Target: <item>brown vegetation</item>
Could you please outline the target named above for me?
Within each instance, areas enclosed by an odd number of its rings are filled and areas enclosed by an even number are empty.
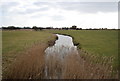
[[[112,66],[112,63],[114,59],[113,57],[102,57],[100,58],[94,55],[89,54],[87,53],[83,50],[79,50],[79,54],[75,53],[76,52],[72,52],[69,54],[65,54],[64,57],[61,58],[60,55],[55,52],[52,54],[45,55],[45,48],[48,46],[45,44],[39,44],[32,47],[32,48],[25,52],[25,54],[22,54],[16,58],[16,60],[12,63],[10,67],[6,69],[3,75],[3,79],[116,79],[118,78],[117,73],[117,71],[115,72]],[[71,51],[73,51],[72,49]]]
[[[116,72],[114,75],[114,71],[112,65],[110,63],[112,62],[111,58],[107,58],[106,56],[106,59],[102,60],[104,59],[99,60],[102,62],[98,62],[98,58],[93,56],[89,56],[89,58],[86,54],[84,57],[80,55],[80,56],[74,54],[70,54],[72,55],[68,57],[67,58],[64,64],[65,64],[65,67],[63,73],[64,71],[64,78],[70,79],[74,79],[72,78],[77,79],[117,79],[118,77]],[[96,63],[91,60],[96,59]],[[82,51],[81,54],[83,53]]]
[[[43,44],[39,44],[34,46],[26,52],[24,53],[26,54],[21,54],[21,56],[17,57],[15,61],[13,62],[9,68],[7,68],[3,75],[3,79],[35,79],[42,78],[44,74],[44,51],[47,46],[48,45]]]
[[[79,50],[80,54],[80,59],[81,57],[82,61],[84,64],[85,75],[84,76],[86,80],[86,78],[89,79],[118,79],[118,68],[114,68],[113,65],[113,63],[115,59],[115,57],[100,56],[94,55],[88,53],[84,50],[80,49],[82,50]]]
[[[91,55],[92,54],[85,53],[85,51],[81,50],[80,49],[79,54],[73,53],[69,54],[65,54],[63,61],[59,56],[60,55],[55,53],[53,54],[48,54],[47,58],[46,59],[46,73],[47,73],[45,78],[50,79],[117,79],[118,77],[118,72],[113,69],[112,64],[114,58],[112,57],[101,57],[101,60],[99,57]]]

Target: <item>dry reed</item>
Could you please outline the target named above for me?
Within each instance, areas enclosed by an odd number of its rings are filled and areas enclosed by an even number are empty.
[[[25,54],[22,54],[18,57],[16,59],[10,66],[10,67],[6,69],[3,75],[3,79],[38,79],[43,77],[44,75],[44,51],[47,46],[48,45],[42,44],[38,45],[40,44],[33,46],[32,48],[25,52]]]
[[[117,79],[118,77],[118,76],[117,72],[115,72],[112,66],[112,65],[114,58],[112,57],[104,57],[102,56],[101,58],[97,56],[89,54],[81,50],[80,50],[79,54],[73,52],[72,54],[72,52],[69,54],[65,54],[64,58],[62,61],[59,56],[60,52],[59,54],[56,54],[56,52],[52,54],[49,54],[47,60],[46,64],[47,70],[46,68],[47,73],[46,78],[49,79]]]
[[[65,54],[64,57],[60,57],[60,53],[58,55],[57,53],[59,52],[55,52],[51,54],[45,55],[44,53],[46,47],[47,46],[43,44],[41,45],[37,45],[32,48],[29,50],[24,54],[23,54],[19,57],[17,59],[11,66],[12,67],[8,68],[4,74],[4,78],[7,79],[117,79],[118,77],[116,72],[116,74],[112,74],[114,73],[114,70],[112,66],[112,63],[115,58],[113,57],[104,57],[98,58],[97,56],[89,54],[82,50],[79,51],[79,54],[74,52],[72,52],[69,54]],[[63,51],[59,51],[61,52]]]

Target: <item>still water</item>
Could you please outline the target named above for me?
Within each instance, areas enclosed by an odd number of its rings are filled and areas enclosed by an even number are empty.
[[[56,54],[63,55],[63,56],[67,54],[74,53],[72,52],[77,52],[77,46],[74,46],[72,37],[63,35],[55,34],[58,36],[58,40],[56,40],[54,46],[48,47],[45,52],[46,52],[47,55],[52,54]]]

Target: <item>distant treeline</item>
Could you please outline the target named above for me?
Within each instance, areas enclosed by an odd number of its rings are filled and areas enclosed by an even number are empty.
[[[0,29],[5,30],[14,30],[27,29],[32,29],[37,31],[40,30],[46,29],[50,29],[63,30],[107,30],[107,28],[87,28],[89,29],[76,28],[78,27],[74,25],[71,27],[64,27],[60,28],[46,27],[39,27],[35,26],[31,27],[17,27],[13,26],[3,27]],[[113,29],[111,30],[116,30],[114,29]]]
[[[71,29],[78,30],[82,30],[82,28],[77,28],[77,26],[73,25],[75,26],[69,27],[65,27],[59,28],[47,27],[41,27],[33,26],[32,28],[30,27],[16,27],[14,26],[2,27],[3,30],[13,30],[26,29],[33,29],[37,31],[37,30],[50,29],[57,29],[62,30],[62,29],[66,30]]]

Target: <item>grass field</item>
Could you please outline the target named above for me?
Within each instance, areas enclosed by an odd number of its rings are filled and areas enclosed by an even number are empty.
[[[3,41],[2,39],[3,43],[2,42],[3,46],[2,48],[4,49],[2,51],[3,55],[13,52],[12,53],[23,51],[26,47],[29,47],[37,43],[45,43],[49,40],[48,39],[52,40],[51,36],[53,35],[49,33],[45,33],[42,31],[38,32],[34,31],[3,31],[2,33]]]
[[[49,33],[45,33],[44,31],[38,31],[40,32],[34,31],[2,31],[2,46],[3,44],[2,49],[3,64],[3,68],[8,66],[12,61],[13,60],[19,55],[23,53],[20,52],[25,52],[26,50],[31,48],[32,46],[42,43],[42,44],[45,43],[47,44],[48,42],[49,41],[54,39],[54,36],[53,35]]]
[[[106,57],[112,56],[116,58],[116,61],[114,62],[115,66],[118,64],[118,59],[117,61],[118,53],[118,31],[116,30],[51,30],[48,32],[57,33],[58,33],[70,35],[74,38],[74,42],[80,43],[79,44],[79,46],[78,47],[83,49],[89,53],[92,54],[100,56],[108,56]]]

